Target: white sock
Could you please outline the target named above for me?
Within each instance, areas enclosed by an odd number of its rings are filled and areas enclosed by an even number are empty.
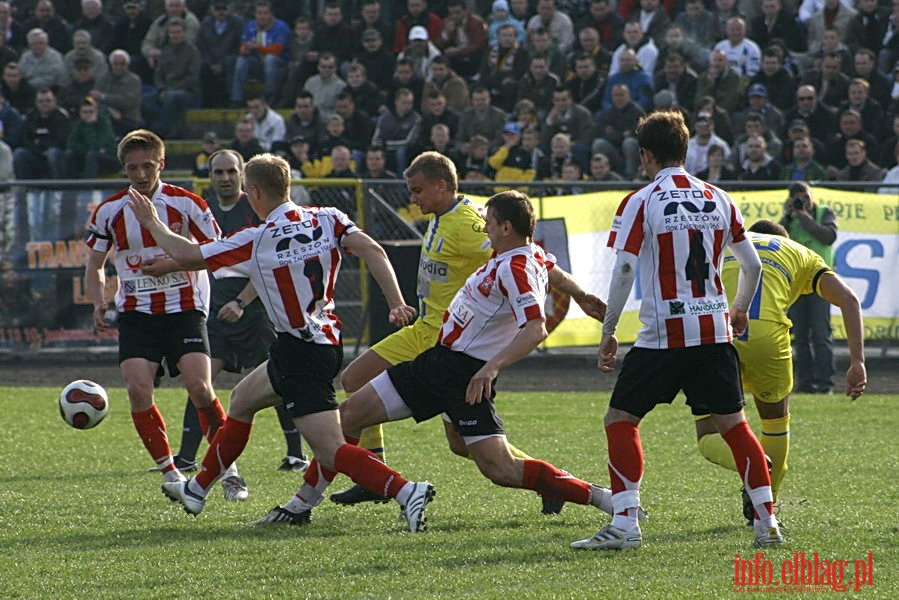
[[[405,506],[415,486],[415,482],[408,481],[396,495],[396,500],[401,506]]]

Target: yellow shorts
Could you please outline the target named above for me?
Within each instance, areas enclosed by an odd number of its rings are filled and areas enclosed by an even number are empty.
[[[763,402],[776,403],[783,399],[791,392],[793,385],[792,359],[789,328],[782,324],[769,321],[750,320],[749,324],[748,339],[735,340],[734,344],[738,351],[740,360],[743,388]]]
[[[425,351],[436,345],[439,333],[439,329],[428,324],[421,319],[417,319],[412,325],[403,328],[393,333],[371,347],[376,354],[393,365],[412,360]]]

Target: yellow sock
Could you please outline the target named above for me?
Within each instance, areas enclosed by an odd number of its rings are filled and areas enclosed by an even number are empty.
[[[383,428],[380,424],[363,429],[359,443],[359,447],[367,449],[379,457],[383,461],[386,463]]]
[[[533,460],[533,457],[532,457],[516,447],[512,445],[507,442],[507,446],[511,454],[515,457],[524,460]],[[470,454],[464,457],[471,460],[473,460]]]
[[[698,444],[701,455],[711,462],[736,472],[738,471],[735,462],[732,451],[721,435],[717,433],[703,435],[698,441]]]
[[[790,414],[783,417],[772,419],[765,419],[761,420],[762,427],[761,444],[765,452],[772,461],[771,476],[772,491],[775,502],[778,498],[779,490],[784,476],[788,468],[787,463],[790,441],[790,433],[789,428]]]

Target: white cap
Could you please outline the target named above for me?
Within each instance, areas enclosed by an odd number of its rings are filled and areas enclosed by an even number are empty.
[[[427,41],[429,37],[428,33],[424,26],[415,26],[410,29],[408,39],[411,41],[416,40],[420,40]]]

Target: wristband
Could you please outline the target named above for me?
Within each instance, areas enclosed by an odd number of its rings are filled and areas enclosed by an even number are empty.
[[[242,299],[238,298],[237,297],[234,301],[236,302],[241,309],[241,310],[245,310],[246,306],[246,304]]]

